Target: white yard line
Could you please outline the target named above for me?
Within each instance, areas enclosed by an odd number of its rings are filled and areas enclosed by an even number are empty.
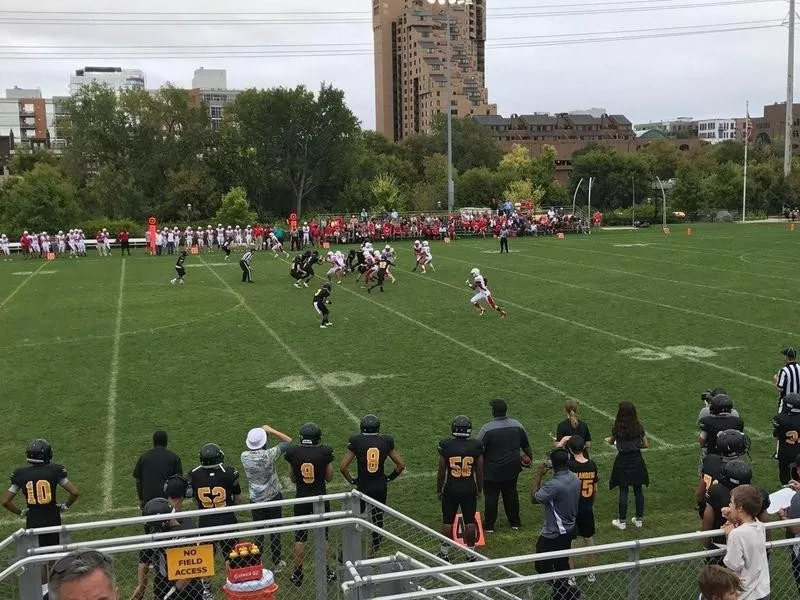
[[[683,280],[677,280],[630,271],[572,261],[561,260],[537,255],[529,254],[523,251],[518,251],[517,253],[529,259],[538,260],[602,271],[618,274],[674,284],[694,287],[711,290],[715,292],[753,297],[761,299],[794,304],[800,304],[800,300],[784,297],[771,296],[700,283]],[[471,247],[478,248],[483,247],[476,244],[470,244]],[[465,246],[468,244],[461,244]]]
[[[403,319],[447,340],[452,343],[516,374],[557,395],[567,398],[573,398],[589,410],[604,417],[613,422],[616,417],[606,411],[574,396],[530,374],[520,370],[505,362],[473,346],[455,338],[450,335],[413,318],[389,306],[362,295],[345,287],[340,287],[345,291],[358,297],[367,302],[374,304]],[[652,440],[666,447],[673,447],[669,443],[653,435],[648,434]],[[462,289],[448,284],[444,284],[460,291]],[[439,284],[438,280],[431,279]]]
[[[465,261],[451,257],[445,256],[443,258],[465,264],[507,273],[526,278],[548,282],[556,285],[585,291],[655,306],[688,314],[710,318],[785,335],[800,337],[800,333],[791,332],[784,329],[780,329],[727,317],[719,315],[671,305],[608,291],[557,280],[494,266]]]
[[[252,308],[246,301],[244,297],[233,289],[228,282],[224,279],[204,260],[200,257],[200,262],[204,264],[214,275],[221,282],[234,294],[239,298],[241,304],[253,317],[259,324],[283,349],[314,382],[347,417],[352,422],[359,424],[360,420],[347,406],[341,398],[328,386],[324,383],[319,375],[298,355],[283,340]]]
[[[514,307],[524,311],[558,321],[599,334],[634,344],[638,346],[658,351],[664,351],[661,347],[633,338],[614,333],[597,327],[562,317],[554,314],[541,311],[506,300],[496,298],[499,303]],[[698,364],[699,364],[760,383],[766,384],[775,389],[773,380],[763,379],[722,365],[683,355],[679,355],[675,357]],[[460,292],[467,292],[463,288],[435,279],[429,279],[429,281],[452,288]],[[441,257],[450,260],[458,260],[447,257]]]
[[[104,493],[102,506],[104,511],[110,510],[113,504],[114,462],[117,394],[119,369],[119,358],[122,334],[121,334],[126,260],[121,261],[121,267],[113,343],[112,348],[107,408],[106,442],[105,461],[103,476],[103,485]]]
[[[43,262],[40,266],[24,278],[4,300],[0,304],[0,310],[5,307],[5,306],[32,278],[35,275],[45,266],[49,263]]]

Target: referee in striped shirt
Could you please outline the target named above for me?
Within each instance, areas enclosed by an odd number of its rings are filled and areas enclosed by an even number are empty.
[[[248,249],[241,258],[239,263],[242,270],[242,282],[253,283],[252,276],[252,270],[250,265],[253,255],[252,249]]]
[[[789,393],[800,393],[800,365],[796,362],[797,350],[793,347],[787,347],[782,352],[785,362],[785,364],[774,378],[779,395],[779,402],[778,413],[782,412],[783,408],[783,398]]]

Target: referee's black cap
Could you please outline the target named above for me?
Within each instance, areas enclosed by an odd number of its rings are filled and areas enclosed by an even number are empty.
[[[796,348],[789,346],[791,347],[787,347],[782,350],[782,354],[787,358],[792,359],[796,359],[797,355],[797,351]]]

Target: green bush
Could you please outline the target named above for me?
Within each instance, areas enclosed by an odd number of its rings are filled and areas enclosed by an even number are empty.
[[[123,229],[127,230],[131,237],[143,237],[147,227],[147,223],[140,223],[130,219],[117,220],[100,218],[98,219],[92,219],[76,223],[76,227],[82,229],[87,239],[92,238],[101,230],[106,228],[113,238],[116,234]]]

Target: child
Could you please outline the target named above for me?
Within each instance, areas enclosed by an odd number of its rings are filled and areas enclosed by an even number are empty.
[[[740,579],[743,589],[740,600],[760,600],[770,598],[770,577],[766,549],[766,536],[763,524],[756,518],[762,511],[763,496],[759,489],[750,485],[742,485],[732,489],[730,506],[722,511],[728,522],[723,526],[727,539],[727,550],[723,561],[725,566],[732,570]]]
[[[700,573],[699,581],[699,585],[701,592],[701,596],[699,600],[739,600],[739,593],[743,590],[741,582],[738,576],[728,569],[718,565],[706,565]]]

